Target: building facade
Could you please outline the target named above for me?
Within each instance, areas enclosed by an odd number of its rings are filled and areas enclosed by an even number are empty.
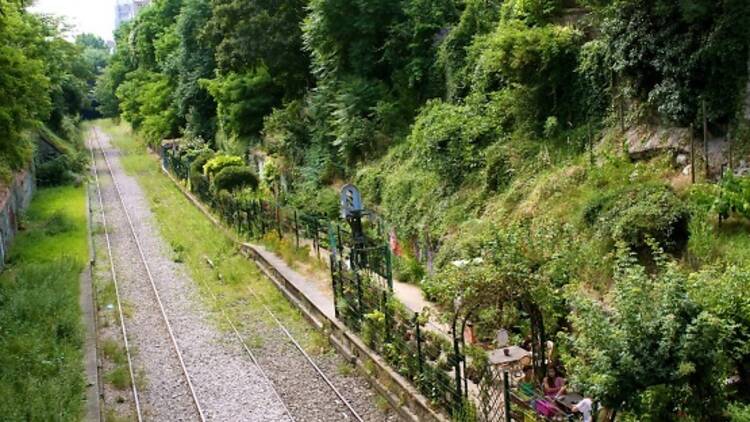
[[[117,0],[116,5],[116,28],[119,28],[122,23],[129,21],[135,18],[141,9],[149,4],[151,0]]]

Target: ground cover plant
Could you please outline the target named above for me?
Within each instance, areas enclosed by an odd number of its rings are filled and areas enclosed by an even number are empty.
[[[26,230],[20,233],[11,250],[8,267],[0,276],[0,324],[2,331],[0,338],[0,365],[3,369],[0,375],[0,411],[8,420],[80,420],[85,387],[83,376],[82,350],[83,336],[79,306],[79,278],[88,258],[85,194],[82,187],[64,187],[43,189],[38,192],[26,216]]]

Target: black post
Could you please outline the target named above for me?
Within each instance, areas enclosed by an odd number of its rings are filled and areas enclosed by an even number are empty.
[[[358,316],[358,320],[361,321],[363,314],[364,316],[363,301],[363,294],[362,290],[361,279],[359,271],[355,269],[354,274],[357,291],[358,311],[359,315]]]
[[[334,304],[334,313],[336,318],[339,319],[338,300],[337,302],[338,296],[337,279],[338,275],[336,273],[336,263],[334,259],[335,254],[332,253],[329,258],[330,260],[330,267],[332,279],[333,298]]]
[[[503,370],[503,388],[504,404],[505,422],[511,422],[512,419],[511,414],[511,403],[510,390],[509,375],[507,370]]]
[[[314,221],[314,246],[316,251],[317,259],[320,260],[320,250],[319,229],[318,220],[317,217]]]
[[[695,150],[695,134],[692,127],[691,128],[691,149],[690,153],[691,157],[691,180],[692,184],[695,184],[695,161],[696,157]]]
[[[704,165],[705,175],[706,179],[709,179],[710,175],[709,161],[708,148],[708,132],[706,110],[706,102],[704,97],[702,103],[703,125],[703,140],[704,158],[705,162]]]
[[[300,246],[299,233],[298,214],[296,208],[294,211],[294,224],[295,236],[296,246],[299,250]]]
[[[421,338],[421,330],[419,320],[419,312],[416,312],[414,318],[416,337],[417,350],[418,368],[418,372],[421,378],[423,371],[423,360],[421,346],[422,339]]]
[[[275,208],[275,217],[277,229],[277,233],[280,239],[284,238],[283,237],[282,231],[281,224],[280,208],[278,202],[274,204]]]
[[[263,203],[260,199],[257,204],[258,206],[258,219],[260,223],[260,227],[261,231],[260,236],[264,236],[266,232],[265,221],[265,217],[263,211]]]
[[[454,395],[454,406],[459,406],[462,400],[462,391],[460,356],[459,344],[456,331],[456,327],[458,318],[458,312],[455,313],[453,320],[452,327],[452,331],[454,354],[454,366],[456,387]]]
[[[733,160],[733,148],[731,134],[730,130],[728,128],[727,133],[727,139],[729,150],[728,156],[729,165],[729,169],[733,176],[734,173]]]
[[[391,323],[390,310],[388,302],[388,294],[384,289],[382,292],[383,310],[384,314],[385,332],[385,338],[387,343],[391,343]]]

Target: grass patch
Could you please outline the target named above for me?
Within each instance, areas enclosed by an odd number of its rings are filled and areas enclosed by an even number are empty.
[[[337,368],[339,373],[343,376],[348,377],[352,375],[355,369],[353,365],[347,362],[343,362],[339,363]]]
[[[103,342],[102,347],[102,352],[105,357],[113,362],[117,364],[123,364],[127,363],[127,356],[123,347],[116,341],[112,339],[108,339]]]
[[[264,321],[271,323],[260,305],[248,289],[259,295],[310,353],[320,353],[326,343],[322,335],[309,325],[302,316],[261,273],[256,265],[239,254],[233,244],[197,209],[187,200],[167,176],[162,173],[157,158],[147,152],[143,142],[138,141],[126,126],[115,125],[110,121],[100,121],[99,127],[111,136],[113,142],[121,151],[120,160],[126,172],[136,177],[148,198],[162,236],[171,246],[177,258],[185,264],[192,278],[203,291],[207,285],[219,298],[219,305],[226,308],[229,316],[242,327],[242,321]],[[245,340],[257,347],[263,344],[250,336]],[[203,298],[212,298],[208,292],[202,291]],[[207,300],[212,306],[217,305],[211,300]],[[214,265],[208,265],[207,259]]]
[[[135,418],[131,415],[122,415],[118,414],[117,410],[110,408],[105,411],[104,420],[106,422],[130,422]]]
[[[104,378],[106,382],[112,385],[117,389],[122,390],[128,389],[130,386],[130,380],[129,371],[126,365],[119,365],[113,370],[107,373]]]
[[[26,216],[27,230],[20,233],[10,253],[9,266],[0,276],[0,377],[0,414],[4,420],[47,420],[66,421],[81,420],[85,389],[83,370],[83,339],[79,303],[79,277],[87,258],[85,194],[83,187],[60,187],[39,190]]]

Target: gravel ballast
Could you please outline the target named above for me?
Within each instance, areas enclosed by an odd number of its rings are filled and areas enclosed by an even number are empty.
[[[156,300],[111,178],[116,179],[179,346],[206,419],[221,421],[273,421],[290,419],[285,413],[285,404],[296,421],[347,421],[356,419],[340,399],[336,396],[274,323],[262,318],[241,321],[243,338],[263,337],[263,344],[252,350],[284,403],[279,401],[269,383],[262,375],[233,333],[219,329],[216,323],[222,316],[204,303],[193,280],[188,276],[185,267],[172,260],[172,251],[160,235],[147,198],[135,179],[124,173],[119,160],[119,151],[111,145],[107,136],[99,131],[100,144],[109,159],[113,174],[109,173],[101,151],[97,152],[96,163],[100,177],[121,292],[127,311],[126,322],[132,346],[135,350],[134,363],[144,380],[140,393],[146,420],[197,420],[198,416]],[[363,376],[340,369],[346,366],[344,359],[333,353],[312,357],[365,421],[385,421],[398,420],[394,413],[375,404],[377,396]]]
[[[99,134],[100,141],[113,169],[111,176],[102,155],[97,154],[96,165],[99,172],[115,263],[123,300],[127,310],[126,323],[135,351],[135,365],[144,378],[140,392],[145,419],[163,421],[198,420],[198,415],[158,306],[146,272],[112,181],[112,176],[117,181],[160,296],[206,419],[220,421],[288,420],[283,407],[235,338],[220,331],[211,324],[209,312],[197,296],[197,289],[181,267],[172,261],[170,250],[160,237],[146,198],[136,181],[122,171],[116,150],[111,147],[106,136]]]

